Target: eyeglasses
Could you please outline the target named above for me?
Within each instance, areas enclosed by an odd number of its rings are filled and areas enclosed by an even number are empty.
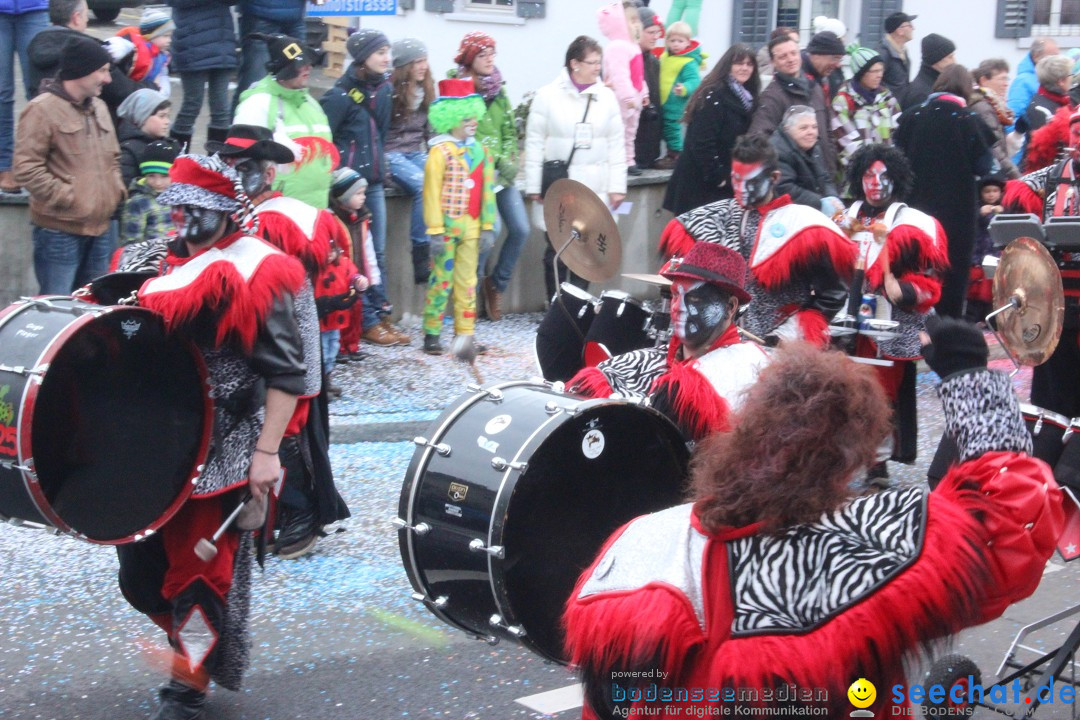
[[[594,61],[578,61],[582,64],[598,67],[602,65],[602,60],[596,60]]]

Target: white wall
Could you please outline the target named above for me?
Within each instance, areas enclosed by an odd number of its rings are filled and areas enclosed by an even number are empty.
[[[908,47],[912,60],[913,76],[921,62],[920,41],[926,34],[935,33],[945,36],[955,43],[957,61],[970,69],[974,68],[983,60],[991,58],[1003,58],[1010,64],[1011,76],[1015,77],[1017,66],[1027,52],[1030,45],[1030,38],[1018,39],[995,38],[996,16],[996,4],[987,0],[905,0],[904,12],[918,16],[915,22],[915,37]]]

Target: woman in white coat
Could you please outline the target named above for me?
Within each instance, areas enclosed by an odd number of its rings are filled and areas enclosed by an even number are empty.
[[[554,160],[570,161],[568,178],[581,182],[607,201],[613,210],[624,200],[627,184],[627,168],[620,109],[614,93],[600,81],[602,51],[598,43],[590,37],[580,36],[570,44],[566,54],[565,67],[554,81],[538,90],[532,102],[527,123],[525,150],[525,179],[527,196],[533,203],[533,222],[544,229],[541,189],[544,162]],[[554,252],[549,240],[545,255],[545,276],[549,298],[554,295],[556,282],[552,267]],[[587,288],[587,281],[570,273],[572,283]],[[560,265],[560,280],[566,270]]]

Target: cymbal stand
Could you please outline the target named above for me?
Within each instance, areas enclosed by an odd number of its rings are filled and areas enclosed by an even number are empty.
[[[1020,296],[1014,294],[1009,299],[1007,304],[997,309],[986,315],[985,320],[987,324],[1000,346],[1004,348],[1010,360],[1013,364],[1014,368],[1009,374],[1010,378],[1014,376],[1021,370],[1021,365],[1017,357],[1012,350],[1003,340],[999,334],[994,323],[990,320],[1010,309],[1013,309],[1018,311],[1022,308],[1023,300]]]

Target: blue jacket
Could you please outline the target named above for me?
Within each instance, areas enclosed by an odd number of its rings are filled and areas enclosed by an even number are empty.
[[[1017,66],[1017,74],[1009,87],[1007,97],[1007,105],[1013,112],[1016,119],[1023,117],[1032,98],[1038,90],[1039,84],[1035,70],[1035,65],[1029,52]],[[1010,126],[1003,129],[1007,133],[1011,131],[1014,127]]]
[[[333,87],[324,94],[320,102],[327,116],[334,143],[340,154],[341,165],[353,168],[371,184],[382,183],[385,177],[386,162],[384,148],[385,138],[390,123],[392,103],[392,85],[387,77],[374,81],[356,79],[352,64]]]
[[[306,0],[241,0],[241,12],[256,17],[280,22],[295,21],[302,19],[306,12]]]
[[[49,3],[48,0],[0,0],[0,14],[21,14],[34,11],[47,11]]]
[[[236,68],[238,64],[236,53],[237,43],[230,6],[236,4],[236,0],[167,0],[167,5],[174,9],[172,15],[175,24],[170,69],[178,73]]]

